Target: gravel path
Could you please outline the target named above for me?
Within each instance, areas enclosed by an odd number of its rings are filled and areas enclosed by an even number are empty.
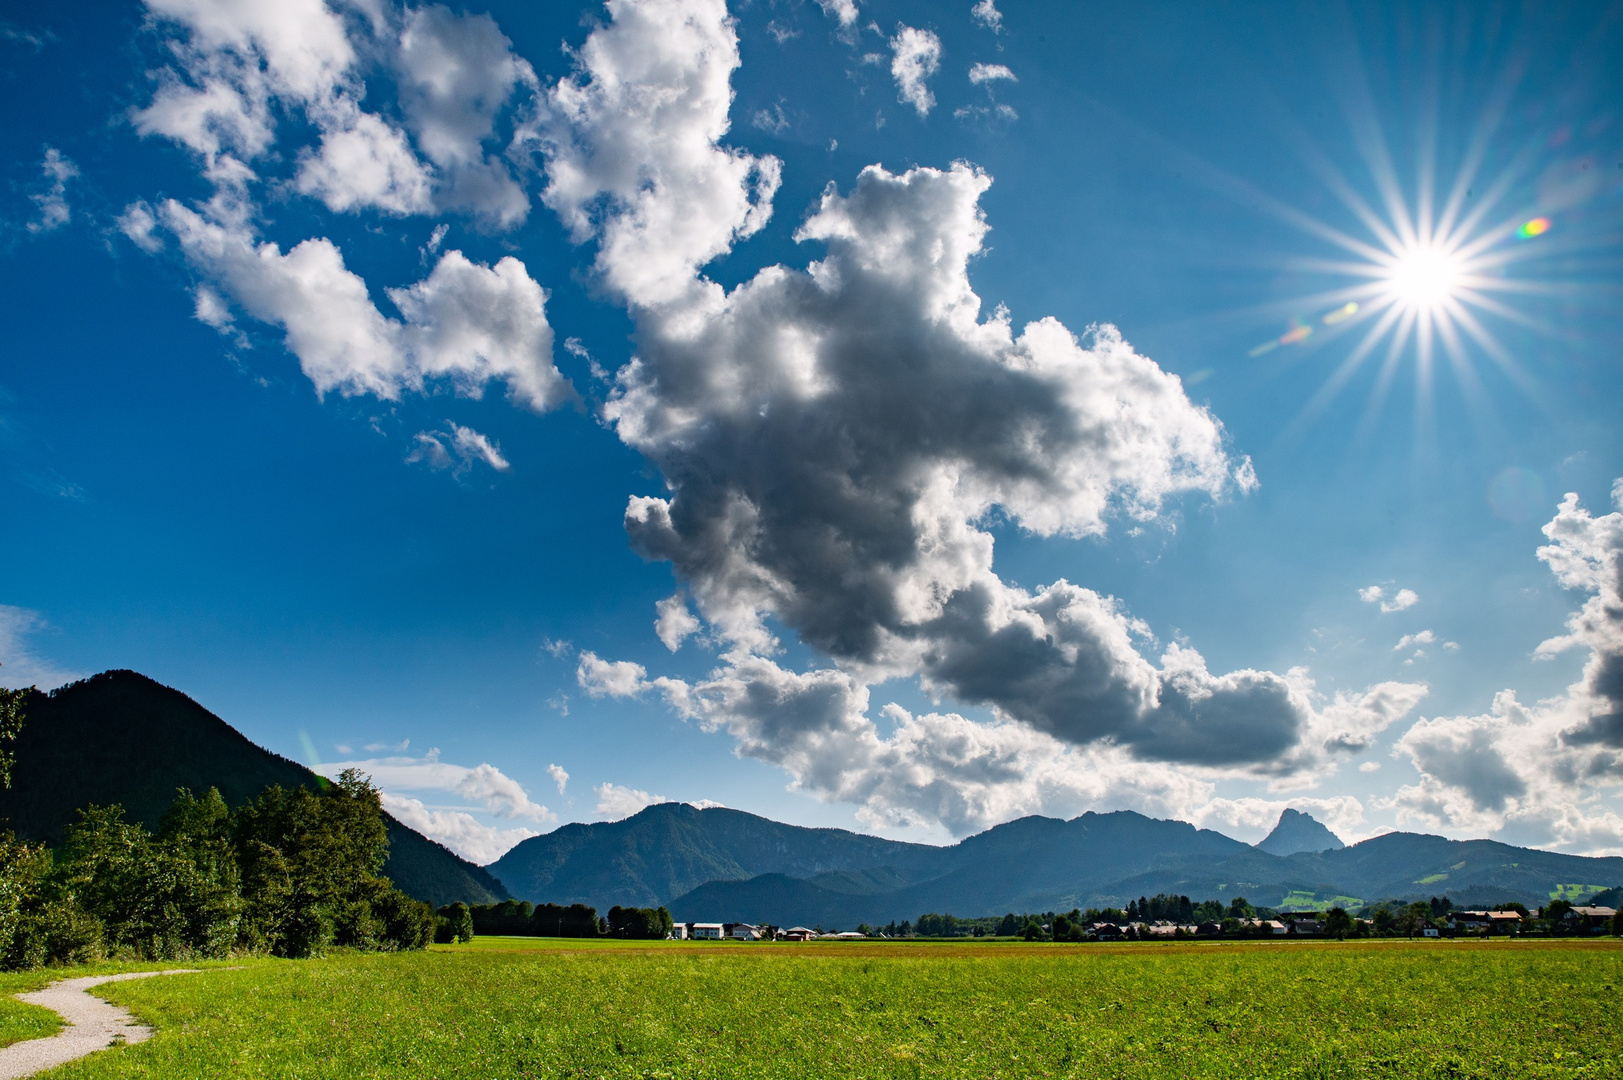
[[[119,1041],[128,1044],[143,1042],[153,1034],[150,1028],[138,1022],[127,1010],[90,995],[88,989],[103,983],[170,974],[193,973],[198,969],[172,969],[168,970],[73,978],[58,981],[41,990],[17,995],[18,1000],[52,1009],[66,1020],[66,1026],[54,1036],[17,1043],[0,1049],[0,1080],[17,1080],[109,1047]]]

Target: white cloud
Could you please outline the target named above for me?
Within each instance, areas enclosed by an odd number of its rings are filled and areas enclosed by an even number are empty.
[[[1379,771],[1382,767],[1381,763],[1376,761],[1366,761],[1359,766],[1359,771],[1365,773],[1371,773]]]
[[[655,624],[656,634],[671,652],[676,652],[688,637],[700,631],[701,623],[688,608],[685,596],[679,593],[658,602],[656,606],[657,617]]]
[[[1567,622],[1568,633],[1540,644],[1540,656],[1578,647],[1590,651],[1581,678],[1563,694],[1531,705],[1522,704],[1513,690],[1501,690],[1485,715],[1422,718],[1397,741],[1396,752],[1408,757],[1420,774],[1419,782],[1402,787],[1387,804],[1402,823],[1475,835],[1490,833],[1518,842],[1595,854],[1623,852],[1623,819],[1602,801],[1623,786],[1623,484],[1613,487],[1619,511],[1594,517],[1569,493],[1543,532],[1552,542],[1537,551],[1563,586],[1592,594]]]
[[[459,810],[429,808],[420,800],[383,792],[382,799],[384,809],[404,824],[476,864],[487,865],[497,860],[510,849],[529,837],[540,835],[537,831],[526,827],[497,828],[480,822],[470,814]]]
[[[153,255],[162,249],[163,241],[157,234],[158,221],[150,205],[141,200],[127,205],[115,222],[121,233],[142,250]]]
[[[1002,32],[1002,15],[995,6],[994,0],[978,0],[971,9],[972,19],[995,32]]]
[[[673,801],[663,796],[651,794],[641,790],[606,782],[596,786],[594,790],[598,798],[596,813],[606,820],[615,821],[634,815],[649,806]]]
[[[512,52],[511,43],[488,15],[457,16],[441,5],[407,11],[396,60],[402,106],[418,145],[440,172],[439,206],[468,209],[502,229],[522,223],[529,210],[529,197],[503,161],[483,148],[495,136],[495,119],[519,86],[534,92],[540,87],[530,65]]]
[[[720,147],[733,97],[729,76],[739,63],[737,39],[723,0],[663,3],[652,0],[610,0],[611,23],[592,32],[576,54],[577,75],[559,81],[547,94],[548,116],[537,133],[546,154],[544,202],[557,212],[578,242],[599,238],[596,268],[611,288],[639,307],[667,303],[686,294],[698,269],[765,225],[779,181],[779,160]]]
[[[1383,613],[1393,613],[1406,610],[1418,603],[1420,598],[1414,590],[1403,587],[1389,597],[1383,586],[1375,585],[1359,589],[1358,593],[1361,600],[1366,603],[1379,603],[1380,609]]]
[[[407,456],[407,461],[423,463],[436,470],[448,470],[459,476],[464,475],[476,464],[482,463],[498,471],[506,471],[511,465],[502,455],[498,446],[486,436],[472,429],[447,421],[449,432],[435,431],[419,432],[414,438],[413,448]]]
[[[557,787],[560,796],[564,796],[569,778],[569,773],[557,764],[549,764],[546,771]]]
[[[446,251],[426,280],[388,293],[406,321],[390,320],[376,309],[364,280],[347,268],[337,247],[326,238],[303,241],[284,254],[276,243],[258,242],[240,218],[243,207],[219,197],[201,213],[169,199],[159,213],[190,262],[217,289],[258,321],[283,327],[286,345],[319,393],[368,394],[395,401],[405,390],[422,391],[428,381],[443,380],[464,395],[478,397],[487,381],[505,380],[513,397],[540,411],[571,397],[573,391],[551,361],[552,332],[545,315],[546,294],[515,257],[505,257],[492,268],[469,262],[460,251]],[[224,326],[223,314],[210,324]]]
[[[299,152],[294,188],[339,212],[369,210],[401,215],[460,208],[497,227],[510,228],[525,219],[529,199],[505,162],[484,150],[496,134],[495,120],[522,85],[532,96],[539,86],[528,64],[512,54],[509,42],[486,15],[458,16],[439,4],[408,10],[370,2],[351,20],[321,0],[292,0],[270,5],[221,0],[149,0],[148,6],[169,36],[175,63],[161,71],[151,104],[131,114],[138,131],[178,141],[202,156],[205,175],[216,180],[245,174],[243,162],[272,161],[280,114],[295,116],[315,127],[319,145]],[[403,124],[362,108],[368,77],[394,76]]]
[[[403,133],[377,116],[352,109],[343,110],[351,114],[343,125],[333,124],[322,133],[319,150],[305,154],[294,184],[300,193],[321,199],[329,209],[338,212],[373,208],[395,215],[423,214],[433,210],[431,174],[414,154]]]
[[[913,107],[920,117],[926,117],[935,103],[935,98],[926,83],[939,69],[942,50],[938,36],[931,31],[901,25],[890,43],[892,54],[891,73],[897,84],[898,100]]]
[[[71,210],[66,200],[67,182],[80,176],[78,167],[54,148],[47,147],[40,168],[46,183],[45,189],[29,195],[38,209],[38,217],[26,223],[28,231],[35,233],[49,232],[69,223],[71,219]]]
[[[998,64],[976,63],[969,70],[968,76],[971,83],[979,85],[999,80],[1018,81],[1013,71],[1005,65]]]
[[[25,608],[0,604],[0,686],[15,689],[31,686],[44,690],[54,689],[84,676],[78,673],[61,668],[38,654],[28,639],[49,628],[40,613]]]
[[[848,28],[854,26],[860,16],[855,0],[816,0],[819,6],[827,16],[836,19],[842,28]]]
[[[1402,636],[1394,647],[1392,651],[1401,651],[1417,645],[1432,644],[1437,640],[1433,630],[1427,629],[1416,633],[1406,634]]]
[[[470,767],[439,761],[439,750],[431,750],[421,758],[397,756],[325,763],[316,770],[331,779],[350,767],[368,775],[381,790],[384,808],[405,824],[478,864],[489,864],[519,842],[539,832],[530,825],[554,823],[558,818],[549,808],[532,801],[522,785],[488,763]],[[401,792],[441,792],[455,797],[468,806],[433,806]],[[479,811],[504,820],[531,823],[498,828],[479,821],[470,811]]]
[[[647,689],[646,668],[631,661],[604,661],[591,651],[583,651],[577,666],[577,682],[590,697],[599,698],[607,696],[620,698],[638,696]]]

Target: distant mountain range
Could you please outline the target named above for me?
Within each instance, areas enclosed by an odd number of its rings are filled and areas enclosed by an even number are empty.
[[[1570,856],[1483,840],[1462,842],[1421,834],[1391,833],[1348,847],[1308,814],[1285,818],[1283,841],[1323,846],[1280,856],[1187,823],[1153,819],[1132,812],[1088,813],[1069,821],[1033,816],[1000,825],[947,848],[889,841],[836,829],[806,829],[732,810],[666,803],[619,822],[565,827],[522,842],[490,867],[519,897],[538,902],[667,906],[679,921],[757,921],[838,927],[912,919],[929,911],[965,916],[1125,905],[1129,900],[1162,892],[1228,900],[1241,894],[1257,905],[1307,908],[1332,904],[1446,895],[1457,902],[1543,904],[1554,894],[1580,895],[1623,882],[1623,859]]]
[[[12,788],[0,790],[0,822],[27,839],[56,843],[81,806],[121,804],[129,818],[155,827],[181,786],[198,793],[215,786],[232,807],[253,798],[267,785],[316,787],[324,781],[304,766],[263,749],[185,695],[132,671],[109,671],[48,694],[33,692],[25,704],[26,721],[13,749],[16,757]],[[457,900],[489,904],[509,897],[501,882],[487,871],[386,815],[391,854],[382,871],[404,892],[439,906]]]
[[[945,847],[893,841],[839,829],[791,826],[737,810],[665,802],[616,823],[569,824],[522,842],[488,868],[480,868],[390,818],[391,855],[383,871],[403,890],[437,905],[456,900],[487,904],[510,896],[542,903],[668,907],[680,921],[756,921],[841,928],[913,919],[928,911],[966,916],[1110,906],[1162,892],[1294,908],[1446,895],[1457,902],[1542,904],[1555,894],[1573,898],[1623,884],[1623,858],[1585,858],[1481,840],[1463,842],[1410,833],[1390,833],[1349,847],[1310,815],[1288,809],[1270,836],[1256,847],[1183,822],[1153,819],[1133,812],[1088,813],[1069,821],[1033,816],[1009,822]],[[270,784],[315,786],[321,781],[306,767],[260,748],[188,697],[133,672],[116,670],[28,700],[11,790],[0,790],[0,818],[24,837],[55,842],[80,806],[120,802],[134,819],[154,825],[182,785],[198,792],[214,785],[235,806]]]

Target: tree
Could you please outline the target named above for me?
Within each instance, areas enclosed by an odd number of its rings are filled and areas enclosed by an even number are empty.
[[[1239,918],[1255,918],[1255,911],[1251,904],[1242,896],[1236,896],[1230,901],[1227,913],[1230,917]]]
[[[1542,909],[1542,917],[1547,929],[1553,933],[1563,932],[1568,929],[1567,916],[1573,909],[1573,905],[1570,901],[1563,899],[1554,899]]]
[[[333,944],[364,949],[412,948],[424,915],[393,919],[393,925],[409,929],[407,940],[389,938],[391,921],[380,907],[397,916],[411,909],[388,895],[393,886],[377,876],[389,852],[379,793],[361,773],[348,769],[319,795],[301,787],[290,790],[272,786],[234,815],[232,833],[242,876],[245,940],[250,946],[290,957],[313,956]]]
[[[1333,936],[1338,940],[1344,940],[1347,934],[1355,929],[1354,921],[1346,910],[1340,907],[1333,907],[1326,914],[1324,924],[1324,933],[1328,936]]]
[[[471,909],[466,903],[459,901],[439,909],[435,925],[434,940],[439,943],[470,943],[474,938],[474,927]]]
[[[10,788],[11,784],[11,771],[15,763],[15,759],[8,746],[20,733],[24,719],[23,706],[32,687],[17,689],[0,688],[0,787]]]
[[[1430,925],[1431,906],[1425,901],[1415,901],[1408,906],[1401,920],[1401,924],[1411,938]]]
[[[1019,919],[1011,912],[1002,917],[996,927],[995,933],[999,936],[1015,936],[1020,932],[1021,924]]]

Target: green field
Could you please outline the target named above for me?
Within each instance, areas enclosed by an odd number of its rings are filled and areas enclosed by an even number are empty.
[[[249,961],[243,968],[109,985],[102,991],[159,1027],[154,1040],[71,1064],[51,1076],[364,1078],[693,1077],[1537,1077],[1612,1080],[1623,1075],[1623,945],[1613,942],[1146,943],[1120,946],[926,943],[770,945],[664,943],[644,945],[528,939],[482,939],[425,953],[338,956],[316,961]],[[37,973],[7,981],[8,990],[56,976]],[[0,1031],[20,1031],[12,1013],[0,1013]]]

